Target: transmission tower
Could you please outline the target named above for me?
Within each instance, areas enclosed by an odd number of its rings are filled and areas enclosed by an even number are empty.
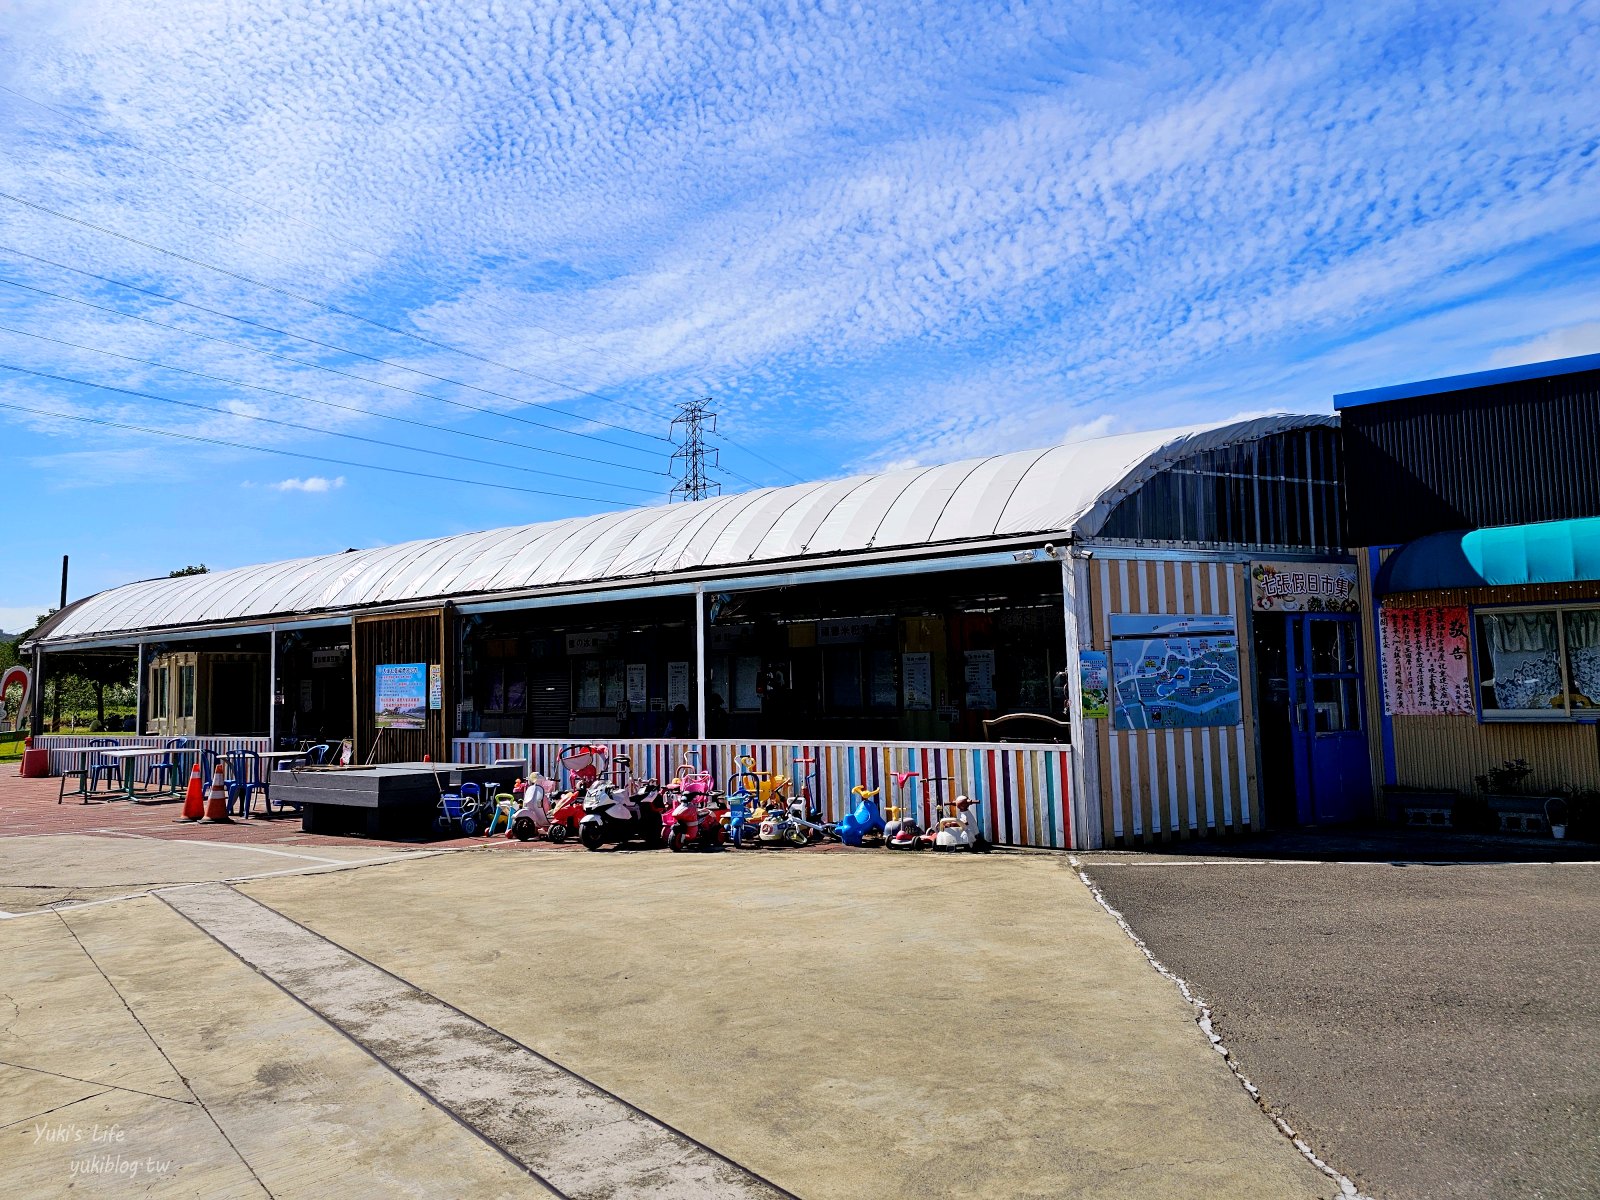
[[[708,397],[683,402],[678,405],[678,413],[671,422],[671,439],[677,447],[671,457],[671,471],[675,480],[670,493],[671,500],[701,500],[721,493],[721,484],[707,476],[707,468],[719,466],[719,450],[705,446],[704,434],[716,432],[716,415],[710,408],[712,401]]]

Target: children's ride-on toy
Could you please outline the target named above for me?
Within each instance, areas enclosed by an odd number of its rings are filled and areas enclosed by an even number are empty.
[[[477,786],[472,784],[462,785],[459,793],[441,793],[434,825],[437,831],[448,834],[453,827],[459,829],[460,833],[469,837],[476,834],[481,824],[480,806],[481,800]]]
[[[979,822],[980,806],[963,794],[947,805],[940,805],[944,812],[938,817],[933,834],[933,849],[941,851],[967,851],[976,853],[987,852],[992,846],[982,834]]]
[[[675,852],[693,848],[708,848],[722,844],[727,836],[723,821],[724,805],[715,788],[715,780],[710,771],[700,768],[697,762],[685,761],[680,766],[679,775],[667,788],[668,801],[663,821],[663,836],[669,848]]]
[[[619,755],[616,762],[617,779],[612,782],[597,779],[584,794],[583,804],[584,814],[579,824],[578,837],[587,850],[596,851],[606,844],[620,844],[638,838],[651,848],[659,846],[662,835],[662,806],[659,785],[648,780],[638,792],[632,787],[630,759]]]
[[[568,788],[565,792],[553,793],[546,799],[550,817],[549,841],[559,843],[576,836],[584,813],[584,796],[606,769],[609,761],[609,752],[606,747],[593,744],[575,744],[563,747],[559,755],[560,764],[567,776]]]
[[[851,790],[856,799],[854,807],[835,826],[836,834],[845,845],[858,846],[879,843],[884,838],[885,820],[879,808],[878,796],[880,789],[868,789],[861,785],[857,785]]]
[[[915,783],[919,773],[914,771],[893,772],[893,778],[899,790],[899,804],[889,807],[886,820],[884,847],[897,850],[921,850],[925,845],[916,814]]]
[[[553,841],[558,839],[551,837],[554,827],[547,805],[547,799],[553,788],[553,782],[536,775],[533,779],[525,783],[519,782],[522,805],[513,815],[506,835],[520,841],[527,841],[542,837]],[[562,832],[564,838],[567,829],[563,825]]]

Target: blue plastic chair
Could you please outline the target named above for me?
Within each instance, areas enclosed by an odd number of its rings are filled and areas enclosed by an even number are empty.
[[[266,808],[265,815],[271,816],[270,785],[263,772],[261,758],[255,750],[238,750],[229,754],[228,807],[231,812],[237,804],[239,816],[248,819],[251,815],[251,798],[257,791],[263,796]]]
[[[178,757],[174,755],[149,762],[145,768],[144,781],[147,788],[157,781],[162,781],[168,789],[176,788],[176,779],[179,766]],[[179,737],[167,740],[163,748],[171,750],[187,748],[188,742],[186,738]]]
[[[331,753],[331,746],[327,744],[319,744],[311,747],[307,752],[307,766],[325,766]]]
[[[105,778],[110,791],[113,778],[118,789],[123,786],[122,764],[116,759],[109,760],[99,755],[90,755],[88,769],[89,776],[88,791],[93,793],[100,778]],[[112,739],[94,739],[87,744],[92,747],[114,748],[118,743]]]

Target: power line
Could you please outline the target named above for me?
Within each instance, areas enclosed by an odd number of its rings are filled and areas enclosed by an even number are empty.
[[[234,418],[248,420],[311,433],[347,439],[387,448],[448,458],[484,467],[491,467],[582,482],[588,481],[585,477],[549,472],[539,468],[491,462],[469,456],[423,447],[411,446],[338,430],[332,430],[274,418],[245,413],[92,381],[29,369],[0,361],[0,370],[7,370],[37,378],[84,386],[115,393]],[[650,495],[658,494],[650,489],[623,485],[615,485]]]
[[[69,303],[189,336],[241,349],[267,357],[326,372],[359,382],[434,401],[465,410],[562,433],[568,432],[532,419],[420,391],[384,381],[373,379],[243,342],[177,326],[148,317],[122,311],[81,299],[0,277],[0,283]],[[644,474],[666,476],[666,472],[545,447],[539,452],[583,462],[600,464]]]
[[[105,419],[65,413],[0,402],[0,408],[48,418],[67,420],[188,441],[335,465],[471,486],[485,487],[550,498],[562,498],[604,504],[618,504],[615,498],[601,498],[529,488],[477,479],[438,475],[402,468],[350,461],[305,453],[141,426]],[[623,508],[644,507],[633,502],[620,502]]]
[[[310,221],[208,177],[187,165],[165,157],[137,144],[125,135],[111,132],[80,115],[47,103],[1,83],[1,91],[74,122],[105,137],[118,139],[125,148],[179,170],[201,183],[245,200],[260,209],[277,214],[289,220],[326,235],[334,241],[377,262],[389,265],[389,257],[353,241],[325,225]],[[619,360],[589,343],[518,314],[515,320],[585,350],[603,359]],[[608,397],[599,396],[604,402],[637,410],[659,418],[663,414]],[[505,306],[489,303],[490,309],[511,316]],[[288,263],[286,259],[273,255],[278,261]]]
[[[231,386],[241,387],[293,400],[458,436],[540,453],[544,452],[540,447],[413,419],[280,390],[231,378],[212,375],[157,361],[119,353],[0,324],[1,331],[142,365]],[[590,477],[565,475],[540,470],[555,477],[585,481]],[[624,489],[652,493],[652,489],[616,484]]]
[[[766,457],[723,434],[721,440],[777,470],[781,471],[797,482],[807,482],[804,478],[791,469]]]
[[[122,280],[52,260],[0,243],[1,251],[157,299],[316,346],[422,376],[437,381],[513,402],[523,407],[540,409],[668,444],[670,439],[583,415],[566,413],[559,409],[426,371],[419,368],[283,329],[249,318],[187,300]],[[637,453],[645,453],[641,448],[589,433],[547,425],[543,427],[575,437],[586,438]]]
[[[0,197],[19,205],[145,248],[235,280],[373,327],[377,329],[533,379],[551,386],[652,415],[647,409],[489,358],[376,320],[332,304],[253,278],[249,276],[111,229],[1,190]]]

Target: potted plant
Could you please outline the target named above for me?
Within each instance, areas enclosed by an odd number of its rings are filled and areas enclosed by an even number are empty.
[[[1545,794],[1532,794],[1527,782],[1534,769],[1525,759],[1511,759],[1492,767],[1475,779],[1489,813],[1495,817],[1500,832],[1543,833],[1551,822],[1547,806],[1552,799],[1561,799]]]

